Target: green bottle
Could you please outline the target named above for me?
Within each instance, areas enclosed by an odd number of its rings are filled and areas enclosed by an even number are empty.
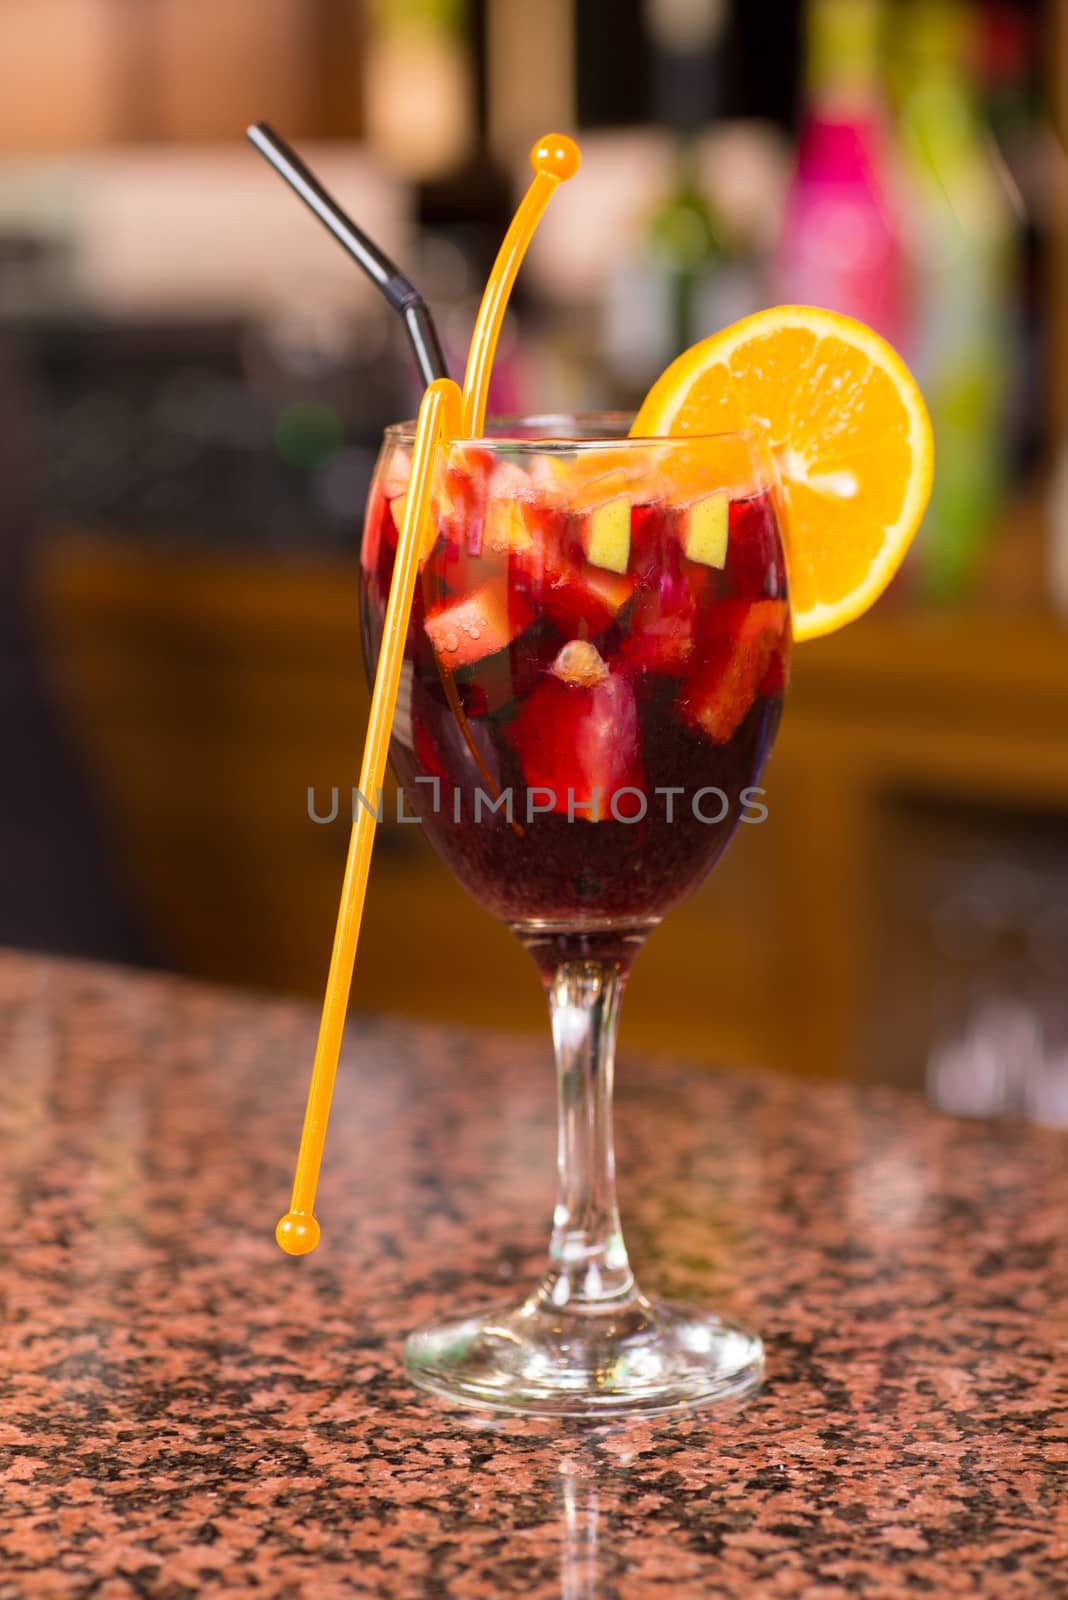
[[[677,147],[675,179],[672,189],[647,221],[646,246],[665,274],[668,289],[671,321],[668,348],[672,355],[685,350],[708,330],[698,326],[699,301],[705,281],[728,256],[724,232],[699,184],[695,142],[681,137]]]
[[[973,585],[1003,500],[1006,456],[1006,413],[1012,346],[1009,310],[1013,284],[1013,220],[1008,198],[993,161],[974,76],[975,20],[969,7],[954,0],[914,0],[903,15],[898,36],[899,130],[908,188],[909,245],[915,266],[915,337],[911,357],[931,413],[935,436],[935,477],[931,505],[915,550],[914,570],[920,592],[926,599],[948,602],[963,598]]]

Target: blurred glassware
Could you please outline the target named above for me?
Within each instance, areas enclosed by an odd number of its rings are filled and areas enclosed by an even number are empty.
[[[4,163],[0,170],[0,312],[5,318],[32,315],[50,306],[73,304],[79,291],[77,249],[80,216],[78,184],[68,163],[51,158]]]
[[[976,68],[979,39],[975,10],[959,0],[911,0],[897,34],[898,120],[907,191],[908,244],[914,271],[915,325],[911,356],[933,419],[937,466],[930,509],[913,555],[913,570],[925,599],[956,601],[970,590],[1003,501],[1006,475],[1007,413],[1014,359],[1011,312],[1014,283],[1014,217],[1005,182],[981,108]]]
[[[877,0],[810,0],[807,15],[807,54],[805,107],[794,179],[787,198],[775,269],[775,294],[781,301],[825,306],[870,324],[899,349],[906,346],[908,333],[906,263],[894,195],[892,162],[880,72],[883,9]]]
[[[676,144],[674,176],[667,191],[647,215],[636,250],[619,255],[609,280],[605,320],[605,336],[610,367],[630,387],[641,393],[678,353],[717,328],[706,324],[704,306],[711,284],[729,259],[725,229],[711,207],[698,177],[696,147],[690,139],[680,138]]]
[[[76,209],[77,267],[81,300],[91,312],[120,321],[243,317],[293,300],[350,311],[374,305],[376,290],[321,230],[303,224],[278,177],[236,137],[228,144],[121,147],[74,156],[66,166]],[[407,259],[411,237],[411,196],[362,145],[311,143],[303,151],[329,190],[358,211],[362,227],[394,258]],[[28,183],[43,185],[47,180],[46,164],[26,162],[17,169]],[[0,163],[0,198],[7,192],[12,170]]]
[[[1048,831],[1034,826],[1032,840],[1015,842],[991,828],[958,828],[953,856],[928,858],[921,863],[925,917],[932,946],[949,965],[940,987],[939,1017],[927,1064],[927,1092],[933,1103],[955,1114],[985,1116],[1014,1115],[1068,1127],[1068,995],[1065,984],[1068,954],[1068,848]]]
[[[464,0],[373,0],[369,7],[364,79],[367,132],[372,146],[395,173],[413,179],[428,179],[460,166],[473,145],[475,98]]]
[[[672,131],[670,174],[645,217],[636,249],[619,253],[608,279],[605,332],[610,367],[635,394],[641,393],[679,352],[757,306],[756,268],[742,251],[707,182],[701,129],[721,115],[723,94],[723,43],[728,11],[722,0],[646,0],[644,11],[648,32],[654,46],[652,62],[653,108],[657,122]]]
[[[383,422],[410,404],[409,355],[398,318],[374,302],[365,314],[341,320],[329,307],[285,307],[263,321],[131,323],[50,319],[22,327],[23,358],[33,378],[41,437],[40,507],[44,526],[92,529],[151,545],[282,550],[297,556],[329,552],[353,555],[358,541],[360,515]]]

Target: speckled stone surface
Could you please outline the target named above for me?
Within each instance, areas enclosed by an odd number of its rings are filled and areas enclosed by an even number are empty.
[[[254,1595],[277,1600],[389,1597],[840,1597],[1068,1596],[1068,1139],[1048,1131],[943,1120],[909,1097],[623,1060],[618,1136],[624,1218],[645,1288],[729,1309],[764,1332],[770,1364],[765,1389],[739,1413],[594,1428],[456,1412],[408,1388],[399,1359],[403,1332],[447,1307],[526,1286],[540,1268],[552,1196],[553,1094],[548,1054],[533,1041],[363,1021],[350,1028],[318,1206],[325,1237],[318,1255],[295,1262],[278,1253],[270,1231],[286,1201],[316,1023],[309,1009],[156,979],[4,955],[0,960],[0,1177],[6,1219],[24,1218],[27,1238],[4,1249],[0,1429],[0,1600]]]

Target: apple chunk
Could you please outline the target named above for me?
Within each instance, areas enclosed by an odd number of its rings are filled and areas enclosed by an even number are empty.
[[[630,544],[631,500],[624,495],[604,502],[581,516],[579,529],[582,544],[588,561],[593,565],[620,574],[625,574],[629,562]]]
[[[736,732],[759,694],[776,652],[789,637],[786,602],[762,601],[752,605],[738,599],[721,603],[713,614],[714,629],[703,642],[695,668],[690,673],[677,705],[683,719],[718,744],[726,743]]]
[[[532,509],[526,502],[516,499],[492,498],[488,501],[483,536],[483,545],[492,553],[497,554],[529,551],[533,547],[534,539],[530,526],[533,515]]]
[[[729,519],[729,495],[721,491],[703,497],[680,509],[677,514],[679,531],[685,556],[691,561],[707,566],[721,569],[725,566],[727,555]]]
[[[406,491],[389,500],[389,509],[395,530],[399,536],[402,528],[404,515],[408,497]]]
[[[507,647],[530,622],[532,613],[521,596],[511,593],[503,579],[488,582],[459,599],[434,609],[426,617],[425,630],[441,663],[452,671],[467,666]]]

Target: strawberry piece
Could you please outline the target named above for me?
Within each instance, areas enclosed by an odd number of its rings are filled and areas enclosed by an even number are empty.
[[[680,552],[677,540],[673,537],[666,507],[661,503],[634,506],[632,511],[629,571],[641,583],[656,582],[666,567],[678,565]]]
[[[434,607],[425,619],[425,630],[441,664],[453,671],[472,664],[505,648],[531,622],[533,613],[521,596],[514,593],[503,579],[493,579],[459,598]]]
[[[423,561],[439,539],[476,555],[480,554],[485,509],[484,486],[486,482],[486,468],[474,475],[463,472],[452,461],[434,477],[427,529],[427,541]],[[391,546],[396,549],[408,501],[408,484],[402,490],[389,497],[390,523],[387,533]]]
[[[523,502],[521,514],[523,532],[530,540],[526,546],[514,539],[509,551],[508,570],[513,589],[525,596],[533,608],[553,622],[558,629],[569,634],[597,635],[612,623],[633,594],[637,581],[632,577],[588,564],[573,526],[575,519],[546,505]]]
[[[425,580],[429,593],[438,599],[448,595],[462,596],[492,575],[507,576],[510,557],[515,554],[536,560],[537,525],[535,508],[528,502],[507,498],[484,499],[477,481],[456,472],[450,464],[445,476],[440,499],[441,515],[438,540],[424,566]]]
[[[581,521],[565,510],[516,495],[493,496],[480,503],[480,556],[472,556],[468,541],[458,536],[452,513],[441,518],[438,539],[424,567],[424,587],[433,617],[487,583],[505,586],[522,616],[539,614],[567,636],[591,638],[609,629],[632,598],[638,583],[637,575],[608,570],[590,563],[583,553]],[[506,470],[530,486],[523,470],[505,462],[494,467],[493,484],[510,485]],[[457,491],[453,485],[449,506],[455,510]],[[463,514],[470,520],[473,513],[469,507]],[[466,657],[479,660],[481,651]]]
[[[632,688],[624,677],[613,675],[590,687],[574,686],[551,674],[528,695],[516,717],[505,733],[520,759],[526,786],[550,791],[553,811],[585,820],[604,820],[609,817],[612,797],[621,787],[644,789],[636,703]],[[639,815],[642,804],[637,796],[623,796],[616,805],[621,817]],[[579,808],[597,800],[597,815]],[[548,797],[539,794],[533,803],[539,804]]]
[[[486,489],[492,458],[488,451],[464,450],[459,464],[452,454],[443,470],[439,470],[434,477],[430,518],[435,535],[477,557],[481,549]],[[398,478],[394,475],[388,480],[391,490],[389,504],[392,526],[388,533],[394,549],[402,524],[408,496],[408,482],[404,480],[398,489]],[[433,538],[429,541],[431,549],[435,542]]]
[[[542,593],[541,604],[544,613],[564,632],[594,636],[609,626],[630,599],[635,587],[635,579],[590,567],[585,569],[569,568],[558,573]]]
[[[403,494],[407,489],[411,474],[412,456],[408,450],[395,445],[389,452],[386,460],[380,471],[379,480],[383,494],[389,499]]]
[[[731,502],[729,532],[725,573],[732,592],[739,597],[755,600],[765,597],[783,597],[786,593],[786,575],[771,495],[766,491],[760,495]]]
[[[454,447],[443,474],[439,495],[439,530],[451,542],[466,549],[470,555],[477,557],[481,551],[486,505],[486,492],[493,461],[491,452],[470,448],[460,450]]]
[[[705,572],[697,567],[683,573],[668,566],[661,572],[658,583],[640,588],[629,618],[629,633],[621,648],[621,657],[628,670],[681,676],[693,655],[701,629],[706,599],[713,591]]]
[[[707,633],[703,636],[695,663],[679,696],[677,708],[684,721],[706,733],[715,743],[725,743],[737,730],[755,700],[786,630],[787,608],[783,601],[762,601],[752,605],[737,600],[720,602],[711,609]]]

